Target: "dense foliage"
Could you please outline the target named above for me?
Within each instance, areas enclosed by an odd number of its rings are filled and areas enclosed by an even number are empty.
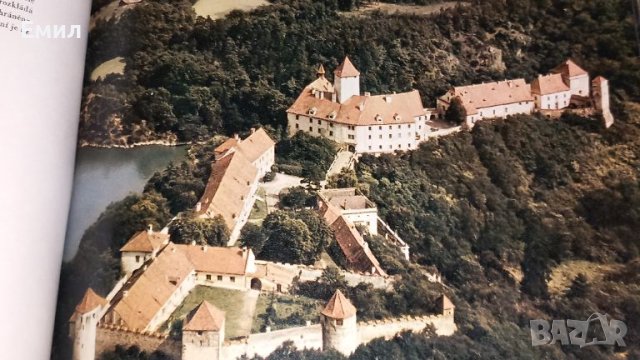
[[[230,238],[230,232],[223,218],[219,215],[211,219],[194,217],[193,214],[185,213],[171,222],[169,229],[170,238],[172,242],[182,244],[188,244],[194,242],[199,245],[220,246],[226,246]]]
[[[617,96],[640,99],[640,62],[636,56],[635,38],[629,2],[621,0],[574,0],[474,1],[473,5],[453,8],[428,19],[413,15],[391,15],[372,11],[368,15],[354,16],[338,12],[338,1],[282,0],[251,13],[233,12],[225,19],[207,20],[195,17],[189,1],[165,0],[143,3],[108,21],[100,21],[91,33],[87,63],[88,73],[107,60],[120,56],[126,60],[125,75],[109,75],[105,80],[87,83],[81,125],[81,139],[99,143],[129,143],[174,136],[183,141],[198,139],[220,132],[230,135],[258,124],[266,124],[283,131],[285,123],[285,111],[306,84],[311,81],[319,62],[333,70],[347,53],[362,73],[362,90],[377,93],[418,89],[428,107],[453,84],[458,85],[508,77],[525,77],[530,80],[538,73],[545,73],[570,55],[592,72],[610,78]]]
[[[303,177],[309,181],[314,182],[318,182],[324,180],[325,176],[331,165],[337,152],[336,144],[332,141],[322,137],[315,137],[300,131],[290,138],[284,139],[276,145],[276,150],[277,170],[291,175]]]

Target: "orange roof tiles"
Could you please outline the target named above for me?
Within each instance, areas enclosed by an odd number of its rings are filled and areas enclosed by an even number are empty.
[[[334,72],[334,74],[338,76],[339,77],[355,77],[360,75],[360,73],[355,67],[347,56],[346,56],[343,62],[338,66]]]
[[[219,331],[223,329],[225,320],[225,313],[206,301],[204,301],[187,316],[187,321],[183,328],[183,331]]]
[[[440,304],[442,308],[442,310],[452,309],[456,307],[455,306],[446,295],[443,294],[440,298]]]
[[[479,109],[522,102],[529,102],[534,100],[531,94],[531,86],[523,79],[517,79],[498,82],[485,83],[458,87],[454,87],[450,92],[451,98],[460,97],[468,115],[477,114]]]
[[[582,68],[576,64],[573,60],[569,59],[563,63],[555,68],[550,72],[557,73],[561,74],[566,77],[574,77],[584,75],[588,75],[587,71]]]
[[[570,91],[570,87],[565,83],[561,74],[552,74],[548,75],[541,75],[533,81],[531,85],[533,93],[543,95],[552,94],[562,92]]]
[[[251,194],[251,189],[252,185],[257,178],[257,170],[242,152],[236,151],[217,160],[212,166],[212,172],[203,194],[200,200],[200,208],[199,215],[206,215],[212,217],[218,215],[222,216],[230,231],[234,228],[236,221],[236,217],[240,216],[246,200]]]
[[[609,81],[605,78],[601,76],[598,76],[591,81],[594,83],[601,83]]]
[[[106,304],[106,300],[98,295],[90,288],[88,288],[83,298],[80,303],[76,306],[75,311],[76,313],[83,314],[90,312],[98,307]]]
[[[319,98],[315,96],[311,87],[307,86],[287,112],[299,115],[309,116],[309,112],[312,108],[316,112],[312,117],[343,124],[354,125],[384,125],[413,123],[415,117],[425,116],[424,107],[419,92],[415,90],[409,92],[385,95],[364,96],[353,96],[341,104],[324,98]]]
[[[349,266],[354,270],[368,273],[372,272],[379,275],[386,276],[386,274],[353,223],[349,221],[343,216],[339,216],[331,225],[336,241],[344,254]]]
[[[202,272],[237,275],[242,275],[246,274],[248,260],[250,250],[248,249],[245,251],[238,247],[211,247],[196,245],[175,245],[179,250],[185,253],[188,259],[193,265],[196,271]]]
[[[344,319],[349,318],[356,315],[357,310],[348,299],[344,296],[340,290],[336,290],[336,291],[327,304],[321,313],[326,316],[335,319]]]
[[[217,156],[225,154],[227,151],[231,149],[237,145],[239,141],[240,140],[235,137],[233,137],[228,139],[214,149],[214,152]]]
[[[275,143],[269,136],[263,128],[259,128],[248,137],[237,144],[237,147],[241,153],[242,152],[249,161],[253,163],[257,160],[270,149],[274,147]]]
[[[147,230],[136,233],[120,250],[120,252],[139,252],[150,253],[159,249],[165,244],[169,241],[169,235],[161,232],[154,232],[151,230]]]
[[[142,330],[146,329],[153,318],[181,285],[195,270],[194,266],[189,260],[184,252],[180,251],[175,244],[169,243],[152,262],[150,262],[147,269],[142,268],[135,271],[130,279],[112,300],[113,305],[108,312],[115,314],[115,318],[121,320],[127,328]]]

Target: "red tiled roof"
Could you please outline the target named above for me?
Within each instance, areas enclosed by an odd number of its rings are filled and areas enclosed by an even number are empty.
[[[95,309],[100,306],[106,305],[106,300],[98,295],[90,288],[88,288],[83,298],[80,303],[76,306],[75,311],[76,313],[83,314],[87,313]]]
[[[601,76],[597,76],[592,82],[597,83],[601,83],[609,81],[605,78]]]
[[[339,77],[355,77],[360,75],[360,73],[351,62],[347,55],[343,62],[338,66],[334,72],[334,74],[338,76]]]
[[[588,74],[586,70],[577,65],[573,60],[569,59],[563,63],[558,66],[551,71],[553,73],[558,73],[563,75],[567,77],[574,77]]]
[[[181,245],[175,245],[180,251],[184,252],[189,260],[197,271],[202,272],[237,275],[245,275],[246,272],[250,249],[245,251],[238,247],[205,247],[198,245]]]
[[[169,243],[149,265],[147,269],[142,268],[135,272],[129,280],[114,298],[112,307],[108,312],[115,314],[115,318],[121,320],[128,328],[142,330],[146,329],[152,319],[181,285],[191,274],[195,269],[184,252],[179,250],[175,244]]]
[[[365,96],[353,96],[341,104],[324,98],[319,98],[315,96],[311,87],[307,86],[291,107],[286,112],[294,114],[308,116],[338,123],[352,125],[384,125],[413,123],[415,117],[425,115],[424,107],[419,92],[415,90],[409,92],[385,95]],[[316,111],[314,115],[309,115],[310,108]]]
[[[561,74],[551,74],[546,76],[541,75],[533,81],[531,85],[533,93],[543,95],[552,94],[562,92],[570,91],[570,87],[565,83]]]
[[[353,223],[349,221],[343,216],[339,216],[331,225],[336,241],[341,249],[350,267],[354,270],[368,273],[373,272],[379,275],[386,276],[386,274],[358,231]]]
[[[161,232],[154,232],[151,230],[147,230],[136,233],[120,250],[120,252],[139,252],[150,253],[161,248],[165,244],[169,241],[169,235]]]
[[[451,98],[458,97],[460,98],[467,112],[467,115],[477,114],[479,109],[522,102],[529,102],[534,100],[531,94],[531,86],[523,79],[517,79],[498,82],[485,83],[458,87],[454,87],[449,93]]]
[[[239,140],[237,138],[233,137],[228,139],[213,150],[216,155],[222,155],[228,151],[229,150],[236,146]]]
[[[225,313],[206,301],[204,301],[187,316],[187,322],[183,327],[183,331],[219,331],[223,329],[225,320]]]
[[[237,144],[237,148],[244,154],[247,159],[252,163],[258,159],[270,149],[274,147],[275,143],[269,136],[263,128],[259,128],[248,137]]]
[[[206,214],[211,217],[218,215],[222,216],[229,230],[233,229],[236,223],[236,219],[240,214],[244,206],[246,200],[250,195],[251,187],[257,176],[257,170],[242,152],[236,151],[217,160],[212,166],[212,171],[204,192],[200,200],[200,208],[199,215]]]
[[[344,296],[340,290],[337,290],[327,304],[324,309],[321,313],[326,316],[335,319],[345,319],[356,315],[357,310],[348,299]]]

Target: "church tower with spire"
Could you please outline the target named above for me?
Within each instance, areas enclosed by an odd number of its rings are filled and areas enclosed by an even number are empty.
[[[356,314],[357,310],[343,294],[340,290],[337,290],[325,307],[321,314],[322,339],[323,343],[323,350],[334,349],[347,356],[353,353],[359,344]]]
[[[343,103],[353,96],[357,96],[360,95],[360,73],[351,62],[347,55],[342,63],[334,72],[334,87],[337,94],[337,99],[339,103]]]

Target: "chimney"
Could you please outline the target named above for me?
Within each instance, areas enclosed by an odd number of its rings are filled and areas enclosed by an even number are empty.
[[[123,298],[126,298],[127,297],[129,292],[128,290],[124,290],[123,293]]]
[[[153,225],[151,224],[148,225],[148,231],[147,229],[148,234],[152,234],[153,232]]]
[[[202,247],[202,251],[205,252],[207,252],[208,246],[207,245],[203,245]]]
[[[391,96],[388,95],[384,97],[385,102],[387,103],[391,103],[392,101],[392,100]]]
[[[195,246],[196,245],[196,241],[194,240],[192,240],[191,243],[192,246]]]
[[[235,133],[237,134],[234,134],[234,139],[236,140],[240,140],[239,134]]]
[[[251,134],[254,134],[256,130],[256,128],[251,128]]]
[[[371,94],[370,92],[364,92],[364,96],[368,97],[372,95]]]
[[[201,202],[197,202],[196,207],[196,212],[200,212],[201,210]]]

